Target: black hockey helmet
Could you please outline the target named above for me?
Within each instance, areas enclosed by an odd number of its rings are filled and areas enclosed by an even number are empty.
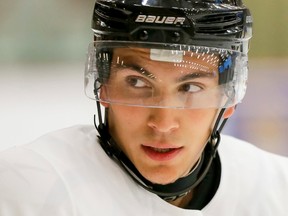
[[[251,36],[251,26],[252,22],[249,10],[244,6],[240,0],[139,0],[126,0],[116,1],[98,0],[95,5],[92,23],[92,28],[95,34],[96,40],[139,41],[150,42],[186,44],[222,48],[235,50],[243,52],[247,52],[248,48],[246,43]]]
[[[179,61],[179,56],[182,57],[192,52],[197,53],[205,54],[206,61],[212,58],[216,53],[219,58],[218,63],[219,87],[226,92],[217,107],[228,107],[236,104],[240,102],[244,96],[246,90],[247,70],[247,55],[249,44],[249,40],[252,34],[252,19],[249,10],[244,6],[240,0],[202,0],[198,1],[190,0],[123,0],[119,1],[115,0],[98,0],[95,4],[92,22],[92,27],[95,37],[95,42],[90,45],[89,50],[85,78],[85,91],[89,98],[95,99],[95,94],[99,93],[101,89],[97,87],[106,83],[110,75],[112,54],[114,49],[120,47],[124,48],[137,47],[153,49],[155,59],[160,61],[163,55],[168,56],[168,61],[174,58],[172,61]],[[163,106],[159,103],[128,102],[123,99],[107,98],[105,102],[149,106]],[[182,108],[202,108],[216,106],[209,104],[194,103],[193,105],[188,105],[178,104]],[[170,54],[166,52],[170,49]]]

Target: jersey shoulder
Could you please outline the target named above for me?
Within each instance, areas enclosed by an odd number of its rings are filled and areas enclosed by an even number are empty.
[[[223,159],[229,159],[231,163],[232,163],[237,161],[244,165],[255,166],[263,166],[263,162],[265,164],[267,169],[272,168],[278,167],[277,171],[283,170],[284,173],[288,173],[288,169],[284,169],[288,162],[288,157],[269,152],[258,147],[246,141],[238,139],[234,137],[226,135],[222,135],[221,142],[219,147],[219,151]]]
[[[89,155],[93,154],[91,148],[97,138],[95,130],[92,126],[75,126],[51,132],[40,137],[31,143],[11,148],[0,152],[0,215],[15,216],[20,214],[24,216],[54,215],[55,216],[71,216],[75,215],[74,197],[71,193],[71,185],[69,179],[76,179],[77,175],[75,164],[85,167],[81,161],[86,161],[82,158],[89,160]]]
[[[212,209],[216,208],[221,215],[244,215],[249,216],[260,215],[264,216],[281,215],[287,215],[288,209],[286,202],[288,195],[288,158],[265,151],[247,142],[228,136],[223,135],[219,147],[219,152],[222,170],[221,171],[221,181],[217,192],[211,203],[207,207],[206,209],[209,213]],[[226,207],[222,204],[225,199]],[[229,212],[228,205],[229,207],[233,212]]]
[[[71,198],[60,175],[57,172],[51,163],[40,155],[28,149],[20,147],[14,147],[0,153],[0,215],[15,216],[21,215],[26,216],[32,216],[41,215],[45,216],[52,215],[59,216],[74,215],[72,205]],[[67,212],[64,215],[63,212]]]

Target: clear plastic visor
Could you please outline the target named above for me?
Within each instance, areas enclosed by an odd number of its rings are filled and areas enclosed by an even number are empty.
[[[95,42],[89,45],[88,55],[85,73],[85,92],[88,97],[99,101],[105,103],[144,107],[161,108],[200,109],[198,108],[220,108],[229,107],[241,102],[246,90],[247,70],[247,57],[236,51],[214,48],[196,46],[178,45],[145,44],[124,42]]]

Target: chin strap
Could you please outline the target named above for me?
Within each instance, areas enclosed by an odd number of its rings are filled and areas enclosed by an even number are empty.
[[[226,123],[227,119],[221,120],[223,115],[225,111],[225,108],[221,109],[217,118],[209,140],[200,158],[197,163],[192,169],[187,176],[180,178],[174,182],[169,184],[163,185],[159,184],[155,184],[143,177],[134,165],[123,152],[119,149],[117,144],[112,138],[107,127],[107,123],[103,124],[101,114],[99,116],[99,112],[101,113],[100,106],[99,102],[96,99],[99,122],[97,127],[96,121],[96,117],[94,114],[94,124],[99,134],[98,138],[101,146],[108,156],[117,162],[131,177],[135,182],[147,190],[158,195],[163,199],[167,201],[172,201],[177,199],[187,194],[201,182],[204,178],[209,170],[212,163],[217,153],[217,149],[220,142],[220,132]],[[219,123],[221,125],[218,127]]]

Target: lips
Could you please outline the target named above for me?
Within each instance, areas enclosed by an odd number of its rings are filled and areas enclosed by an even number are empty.
[[[170,148],[166,147],[168,148],[161,147],[161,148],[149,146],[147,145],[142,145],[142,148],[145,154],[151,159],[157,161],[166,161],[174,159],[181,151],[182,149],[182,147],[174,148],[175,147]]]

